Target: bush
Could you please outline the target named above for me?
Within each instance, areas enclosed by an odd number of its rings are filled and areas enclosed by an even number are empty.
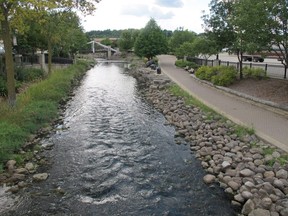
[[[217,75],[213,76],[211,80],[214,85],[224,86],[228,86],[232,84],[236,79],[237,71],[234,67],[230,66],[231,67],[220,66],[219,69],[219,73]]]
[[[198,78],[204,80],[211,81],[211,78],[217,74],[218,72],[217,73],[218,68],[216,67],[204,66],[202,66],[196,71],[195,76]]]
[[[176,66],[182,68],[186,68],[188,65],[189,69],[193,68],[194,69],[198,69],[199,67],[200,66],[196,64],[196,63],[188,61],[182,60],[177,60],[175,63]]]
[[[32,81],[38,79],[43,78],[44,74],[44,71],[42,69],[34,68],[30,68],[18,67],[15,69],[16,79],[19,81]]]
[[[243,69],[243,74],[245,78],[254,78],[258,79],[267,78],[267,74],[265,70],[261,68],[248,68],[246,65]]]
[[[200,79],[209,81],[216,85],[225,86],[227,86],[233,83],[236,79],[237,70],[234,67],[230,66],[229,67],[225,66],[217,66],[213,67],[209,66],[202,66],[195,72],[196,77]]]

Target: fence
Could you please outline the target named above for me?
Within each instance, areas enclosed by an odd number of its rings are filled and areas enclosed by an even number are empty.
[[[35,64],[39,64],[39,55],[22,55],[20,58],[19,63],[23,65],[31,64],[31,65]],[[55,64],[73,64],[73,59],[60,57],[52,57],[52,63]],[[45,54],[45,63],[48,64],[48,56],[49,55]]]
[[[260,68],[264,69],[268,77],[281,79],[285,78],[283,79],[287,79],[286,72],[284,65],[269,64],[259,63],[255,63],[249,62],[251,63],[243,62],[243,67],[256,68]],[[193,62],[194,62],[199,65],[216,66],[222,65],[229,66],[235,66],[237,69],[238,71],[239,67],[239,62],[233,62],[217,60],[211,60],[198,58],[192,57],[187,57],[187,60]]]

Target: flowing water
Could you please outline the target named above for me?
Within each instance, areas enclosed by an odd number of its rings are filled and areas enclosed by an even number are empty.
[[[203,183],[202,179],[205,174],[198,160],[190,153],[188,145],[176,145],[174,141],[174,127],[166,126],[164,117],[143,99],[137,88],[137,81],[125,72],[123,64],[100,63],[92,69],[88,71],[81,84],[77,89],[73,98],[67,105],[63,125],[58,126],[58,132],[43,140],[43,144],[53,144],[55,148],[46,152],[52,163],[47,171],[50,177],[45,181],[40,183],[34,183],[24,191],[16,207],[10,210],[6,215],[59,215],[108,216],[119,215],[132,216],[161,215],[230,216],[236,214],[229,201],[222,190],[216,185],[208,186]]]

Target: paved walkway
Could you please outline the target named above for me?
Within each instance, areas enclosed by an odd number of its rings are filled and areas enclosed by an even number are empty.
[[[224,116],[236,123],[250,128],[254,128],[257,135],[268,142],[288,152],[288,117],[286,112],[281,113],[281,110],[273,109],[268,109],[266,105],[258,104],[249,100],[233,95],[203,83],[194,78],[186,71],[184,69],[178,68],[174,65],[176,57],[168,55],[158,55],[159,62],[162,72],[169,77],[183,89],[190,93],[194,97]]]

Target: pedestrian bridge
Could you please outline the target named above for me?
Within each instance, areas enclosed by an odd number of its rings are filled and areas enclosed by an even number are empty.
[[[111,56],[115,54],[119,54],[120,53],[119,50],[117,50],[109,46],[102,44],[99,42],[93,40],[93,41],[88,42],[88,44],[91,44],[92,53],[98,57],[103,57],[109,59],[111,59]]]

